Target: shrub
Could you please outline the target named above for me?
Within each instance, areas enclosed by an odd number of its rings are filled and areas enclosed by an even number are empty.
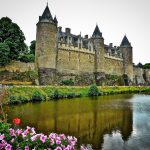
[[[65,96],[68,98],[75,98],[76,96],[76,94],[74,93],[69,93]]]
[[[9,98],[9,103],[12,104],[18,104],[19,102],[18,98],[16,97],[18,96],[13,96],[12,94]]]
[[[32,54],[25,54],[20,57],[20,61],[28,63],[29,62],[34,62],[35,58],[36,57]]]
[[[28,99],[24,96],[19,96],[18,98],[18,102],[19,101],[22,103],[28,102]]]
[[[50,97],[52,98],[50,99],[59,99],[64,97],[65,96],[56,89]]]
[[[44,94],[43,96],[39,91],[35,91],[32,96],[31,101],[40,101],[45,100]]]
[[[72,79],[68,79],[70,80],[62,80],[60,84],[61,85],[74,85],[74,83]]]
[[[96,85],[94,84],[92,85],[91,85],[88,92],[88,96],[96,96],[101,95],[101,91],[100,93]]]

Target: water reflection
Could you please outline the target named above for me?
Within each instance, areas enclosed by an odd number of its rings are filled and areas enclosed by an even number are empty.
[[[88,144],[92,144],[93,149],[115,150],[128,149],[134,149],[138,150],[136,144],[135,144],[138,139],[141,140],[140,136],[141,137],[150,139],[150,134],[147,134],[150,129],[150,114],[148,108],[146,112],[139,112],[138,107],[142,100],[142,105],[143,104],[147,103],[147,98],[146,96],[145,101],[140,99],[144,96],[121,95],[115,96],[108,96],[100,97],[97,99],[82,98],[78,99],[70,100],[53,101],[33,104],[29,103],[24,105],[8,107],[5,108],[8,114],[10,120],[15,117],[19,117],[23,120],[21,125],[23,128],[27,126],[25,125],[33,126],[40,132],[48,133],[51,132],[64,133],[68,135],[73,135],[77,137],[79,145],[83,143]],[[148,104],[144,105],[148,107]],[[143,132],[144,134],[145,137],[143,137]],[[149,98],[150,101],[150,95]],[[150,103],[149,106],[150,109]]]

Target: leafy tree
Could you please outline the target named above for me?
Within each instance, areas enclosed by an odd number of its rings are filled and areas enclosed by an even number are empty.
[[[20,61],[28,63],[29,62],[34,62],[35,57],[34,54],[26,53],[28,54],[25,54],[20,57]]]
[[[3,47],[3,48],[0,49],[1,52],[4,51],[4,46],[5,47],[7,47],[1,44],[3,44],[7,45],[8,48],[6,48],[6,53],[4,53],[0,56],[2,57],[6,57],[4,58],[9,59],[5,61],[8,62],[11,60],[19,60],[20,53],[21,54],[23,54],[27,49],[25,42],[24,44],[25,37],[22,31],[19,26],[15,23],[13,23],[11,19],[7,17],[4,17],[0,19],[0,39],[1,47]]]
[[[36,41],[34,39],[32,42],[31,40],[30,49],[30,53],[35,55],[35,49]]]
[[[0,43],[0,58],[1,56],[0,61],[0,66],[4,66],[10,62],[11,61],[9,57],[8,58],[10,51],[10,50],[8,46],[6,46],[8,45],[4,43]]]
[[[143,65],[143,69],[150,69],[150,63],[147,63]]]

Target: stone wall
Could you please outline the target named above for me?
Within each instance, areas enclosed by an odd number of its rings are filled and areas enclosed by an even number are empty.
[[[105,74],[118,75],[119,76],[123,75],[124,72],[123,67],[123,60],[119,58],[109,57],[111,56],[105,56],[104,59],[105,57],[104,62],[104,70]]]
[[[94,52],[74,50],[64,49],[63,50],[62,48],[58,50],[58,55],[57,66],[56,64],[57,68],[57,71],[61,73],[66,73],[71,74],[69,73],[80,75],[78,74],[87,73],[93,73],[94,71]]]
[[[144,69],[136,67],[135,66],[133,72],[134,72],[133,76],[134,82],[136,85],[150,85],[150,69]]]
[[[0,67],[0,71],[4,71],[15,72],[24,72],[31,71],[35,71],[35,63],[28,63],[17,61],[12,61],[10,64],[3,67]]]

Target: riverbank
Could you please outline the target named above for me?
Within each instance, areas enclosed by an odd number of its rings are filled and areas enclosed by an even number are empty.
[[[3,103],[6,104],[18,104],[22,103],[38,101],[53,100],[58,99],[69,98],[82,97],[89,96],[90,86],[47,86],[14,86],[10,87],[7,87],[1,88],[3,93]],[[111,95],[118,94],[137,93],[145,93],[149,94],[150,92],[150,87],[140,86],[110,86],[101,86],[96,88],[98,88],[98,94],[95,95]]]

